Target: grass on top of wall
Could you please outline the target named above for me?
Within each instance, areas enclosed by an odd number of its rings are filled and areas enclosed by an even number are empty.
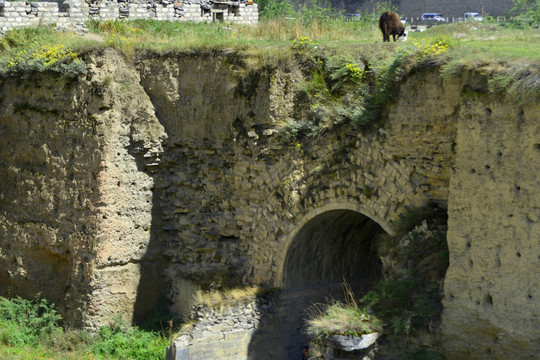
[[[261,20],[257,26],[217,23],[197,23],[145,20],[88,21],[87,26],[91,32],[85,36],[78,36],[71,32],[59,32],[52,26],[19,29],[8,31],[0,41],[0,64],[4,69],[9,61],[21,55],[22,51],[32,46],[43,45],[51,46],[62,45],[67,49],[77,53],[82,53],[91,48],[113,47],[130,56],[142,50],[161,52],[216,49],[225,49],[265,54],[289,53],[295,39],[307,37],[317,42],[320,49],[327,52],[338,52],[344,55],[354,57],[361,53],[371,54],[374,59],[388,56],[406,43],[400,42],[382,43],[382,36],[375,21],[345,21],[337,19],[307,22],[299,20],[273,19]],[[484,63],[509,63],[522,62],[540,64],[540,35],[537,29],[517,29],[504,27],[496,24],[463,22],[435,26],[423,32],[409,32],[409,41],[422,41],[441,36],[451,39],[449,54],[454,55],[452,62],[474,67]]]
[[[52,71],[77,76],[85,73],[84,54],[91,49],[111,47],[123,53],[128,60],[136,60],[139,54],[150,52],[165,53],[218,50],[246,55],[246,64],[249,68],[284,66],[301,58],[305,81],[297,83],[297,93],[305,98],[294,117],[281,124],[284,134],[295,141],[307,136],[317,135],[340,124],[363,126],[371,124],[380,117],[385,106],[394,99],[398,84],[417,69],[428,66],[440,67],[442,76],[457,76],[470,69],[488,74],[490,91],[500,93],[522,103],[540,96],[540,35],[537,29],[518,29],[487,22],[483,23],[462,22],[434,26],[422,32],[409,32],[408,41],[384,43],[375,21],[344,21],[337,17],[310,20],[262,19],[257,26],[219,23],[194,23],[148,20],[87,21],[90,34],[81,37],[69,32],[57,33],[54,27],[28,28],[10,31],[0,41],[0,75],[24,75],[36,71]]]

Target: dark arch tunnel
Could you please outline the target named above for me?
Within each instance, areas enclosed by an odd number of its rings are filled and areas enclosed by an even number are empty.
[[[342,283],[345,279],[357,295],[369,289],[371,283],[381,276],[381,263],[376,250],[376,240],[384,231],[376,222],[358,212],[350,210],[331,210],[316,216],[305,224],[294,237],[291,242],[284,261],[281,290],[276,294],[273,311],[265,316],[258,331],[250,344],[250,359],[300,359],[302,347],[309,339],[305,333],[305,320],[308,310],[313,304],[322,303],[329,299],[339,299],[343,297]]]
[[[379,225],[369,218],[357,212],[349,210],[334,210],[319,215],[308,222],[295,236],[287,253],[284,265],[282,285],[286,289],[291,289],[309,286],[319,286],[329,284],[341,283],[344,278],[348,282],[359,286],[379,276],[380,272],[380,263],[375,249],[374,240],[383,230]]]

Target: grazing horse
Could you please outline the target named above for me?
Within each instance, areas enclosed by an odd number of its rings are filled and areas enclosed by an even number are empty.
[[[400,18],[398,14],[394,12],[384,12],[381,16],[379,20],[379,26],[383,34],[383,42],[390,41],[390,35],[392,35],[394,41],[396,41],[396,34],[398,38],[402,36],[406,36],[405,28],[401,22]]]

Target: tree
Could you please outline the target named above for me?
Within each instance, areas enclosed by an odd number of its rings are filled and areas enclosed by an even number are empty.
[[[515,19],[520,22],[524,24],[528,24],[530,26],[534,26],[538,27],[540,20],[540,0],[513,0],[514,6],[511,10],[511,14],[515,14]]]
[[[295,13],[294,7],[290,0],[256,0],[259,7],[259,11],[262,18],[267,19],[285,18],[290,17],[294,17]]]

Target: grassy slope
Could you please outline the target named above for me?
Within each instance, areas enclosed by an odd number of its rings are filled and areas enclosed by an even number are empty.
[[[45,27],[12,31],[0,40],[0,74],[22,73],[34,70],[45,70],[42,59],[53,59],[52,65],[48,65],[50,70],[76,74],[85,68],[83,62],[75,62],[68,56],[62,58],[70,49],[79,54],[95,48],[113,47],[121,51],[129,58],[133,58],[142,51],[165,53],[169,52],[218,49],[236,51],[246,54],[257,64],[291,60],[295,39],[308,38],[318,54],[328,58],[341,57],[352,63],[360,64],[368,60],[380,76],[403,48],[419,42],[423,43],[439,39],[450,45],[445,54],[443,72],[448,75],[459,74],[465,69],[481,69],[490,73],[499,84],[500,89],[508,88],[519,79],[519,89],[514,90],[519,97],[526,98],[540,94],[540,32],[536,29],[513,29],[487,23],[455,23],[435,26],[423,32],[409,32],[408,42],[382,43],[380,31],[375,23],[338,21],[314,22],[306,26],[297,21],[277,20],[261,21],[258,26],[222,24],[203,24],[148,20],[130,21],[87,22],[91,33],[83,37],[67,32],[58,33],[52,28]],[[59,44],[65,46],[60,50],[54,47]]]
[[[91,36],[80,37],[70,33],[57,33],[52,29],[42,28],[33,32],[15,31],[8,33],[4,39],[0,39],[0,58],[4,59],[13,55],[13,51],[27,45],[33,41],[52,44],[60,43],[80,51],[91,48],[113,46],[123,50],[129,54],[141,49],[162,52],[179,50],[223,48],[258,52],[264,54],[274,54],[289,51],[294,39],[305,36],[317,42],[321,47],[352,55],[369,49],[371,53],[376,54],[382,50],[390,50],[403,43],[382,44],[380,32],[376,25],[366,26],[352,22],[330,22],[306,26],[286,20],[261,22],[256,28],[252,26],[213,24],[201,24],[136,20],[129,22],[120,22],[90,23]],[[443,35],[452,39],[452,51],[464,61],[471,63],[479,62],[524,61],[540,64],[540,32],[536,29],[521,30],[504,28],[495,24],[467,23],[455,23],[433,27],[424,32],[409,32],[409,41]]]

